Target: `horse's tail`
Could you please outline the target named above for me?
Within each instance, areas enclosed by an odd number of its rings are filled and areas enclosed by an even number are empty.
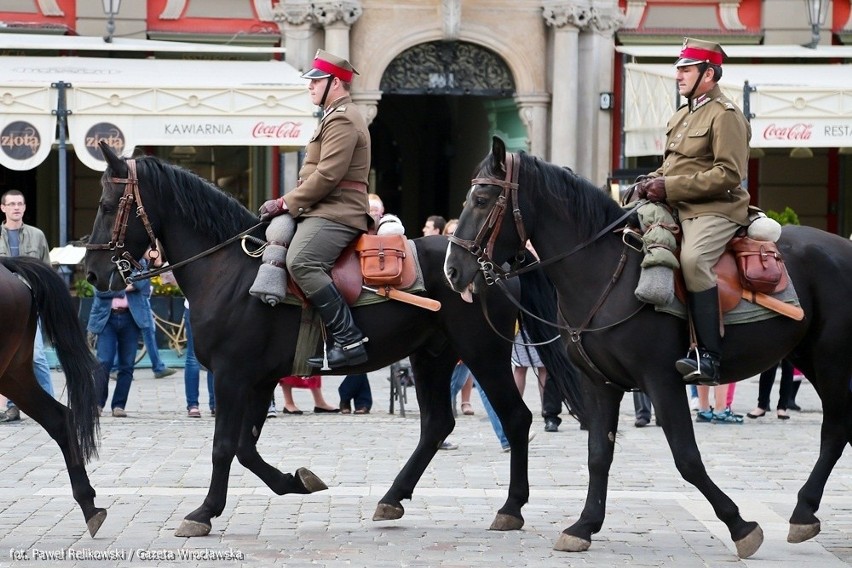
[[[27,257],[7,257],[0,260],[7,269],[21,275],[31,287],[35,307],[41,320],[43,332],[53,345],[65,374],[68,396],[67,426],[72,447],[76,445],[86,461],[97,456],[99,433],[99,424],[95,383],[95,373],[100,365],[89,349],[84,332],[74,307],[66,284],[63,278],[41,260]]]
[[[578,370],[569,359],[558,328],[533,317],[525,316],[521,313],[521,326],[532,343],[548,342],[535,347],[547,371],[548,377],[555,381],[569,414],[577,419],[581,424],[585,424],[585,411],[580,382],[581,378]],[[543,271],[537,269],[521,273],[519,277],[521,284],[521,304],[523,308],[541,319],[554,324],[558,323],[558,307],[556,289]]]

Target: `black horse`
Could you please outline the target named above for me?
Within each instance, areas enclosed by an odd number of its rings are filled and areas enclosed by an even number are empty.
[[[685,353],[689,342],[686,322],[642,304],[634,297],[642,256],[629,247],[615,230],[624,212],[605,192],[572,172],[525,154],[507,156],[503,142],[495,137],[491,151],[477,170],[444,265],[449,281],[458,292],[483,291],[482,267],[490,268],[489,256],[498,263],[511,257],[523,244],[518,234],[527,234],[541,258],[546,272],[557,289],[571,359],[585,371],[589,429],[588,460],[590,479],[586,505],[578,521],[563,531],[555,547],[563,551],[586,550],[604,522],[608,472],[612,462],[619,405],[625,389],[639,388],[650,396],[657,411],[679,472],[710,501],[718,518],[726,524],[742,558],[752,555],[763,542],[762,531],[756,522],[744,522],[735,503],[712,482],[705,471],[696,442],[682,378],[673,363]],[[852,331],[852,245],[846,239],[812,228],[787,226],[778,244],[805,314],[803,322],[777,317],[756,323],[728,326],[725,333],[722,365],[723,381],[730,382],[754,376],[785,356],[809,377],[823,403],[820,456],[802,490],[790,520],[788,542],[802,542],[815,536],[821,528],[816,513],[828,478],[846,444],[852,442],[852,351],[847,347]]]
[[[131,161],[117,157],[106,145],[101,146],[109,166],[102,179],[103,191],[89,246],[95,248],[111,241],[119,250],[88,250],[86,260],[89,281],[102,290],[123,288],[114,260],[125,250],[137,260],[157,237],[175,268],[175,277],[190,303],[198,360],[215,372],[216,422],[213,446],[213,472],[208,494],[202,505],[187,516],[176,534],[183,536],[207,535],[211,529],[211,518],[221,515],[225,505],[230,464],[235,457],[277,493],[308,493],[326,487],[319,479],[303,468],[296,475],[284,474],[264,461],[255,448],[264,423],[268,403],[279,378],[291,373],[302,309],[282,303],[273,308],[248,295],[261,261],[245,254],[235,242],[178,268],[178,264],[226,242],[233,236],[252,228],[258,219],[231,197],[195,174],[150,156]],[[404,515],[401,499],[411,498],[415,486],[443,440],[453,429],[449,377],[458,359],[464,360],[485,390],[503,424],[512,449],[508,497],[490,528],[502,530],[519,529],[524,523],[520,508],[528,501],[528,433],[532,418],[513,382],[510,361],[511,345],[490,331],[480,305],[465,304],[447,285],[442,270],[447,241],[444,237],[429,237],[415,240],[428,297],[441,301],[443,308],[437,313],[394,301],[354,308],[354,319],[368,337],[368,364],[335,370],[335,375],[373,371],[410,355],[421,414],[421,436],[414,453],[378,505],[373,520],[394,520]],[[514,304],[499,296],[489,303],[488,317],[498,333],[511,338],[517,314]],[[121,198],[135,189],[138,175],[137,209],[150,223],[148,232],[140,219],[130,219],[125,230],[113,232]]]
[[[85,466],[89,459],[97,454],[98,432],[98,415],[94,373],[99,366],[89,349],[66,283],[55,271],[40,260],[26,257],[0,258],[0,311],[3,322],[0,326],[0,392],[15,402],[18,408],[40,424],[57,443],[62,451],[70,478],[73,496],[81,508],[91,536],[95,536],[106,517],[106,510],[94,506],[95,491],[90,484]],[[45,335],[53,345],[65,373],[69,407],[65,406],[46,393],[38,384],[33,371],[33,347],[39,317]]]

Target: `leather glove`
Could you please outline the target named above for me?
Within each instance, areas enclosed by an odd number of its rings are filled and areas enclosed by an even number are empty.
[[[259,216],[261,221],[267,221],[282,214],[287,212],[288,208],[282,197],[277,199],[267,201],[259,208]]]
[[[661,176],[642,181],[637,189],[637,193],[640,199],[647,199],[652,202],[664,202],[666,199],[665,178]]]

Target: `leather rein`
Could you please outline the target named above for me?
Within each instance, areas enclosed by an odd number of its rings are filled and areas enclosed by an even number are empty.
[[[88,250],[108,250],[114,253],[111,259],[126,285],[156,276],[183,266],[208,255],[239,239],[243,238],[265,222],[261,222],[219,244],[192,257],[174,264],[166,265],[155,269],[143,270],[143,266],[125,249],[125,239],[127,228],[135,203],[136,216],[141,220],[149,239],[149,255],[152,260],[161,257],[156,237],[142,201],[138,181],[136,159],[126,159],[128,170],[128,178],[110,177],[109,182],[116,184],[124,184],[124,190],[119,202],[110,240],[108,243],[87,243],[84,247]],[[131,274],[135,268],[137,274]]]
[[[592,244],[621,225],[634,211],[629,210],[590,238],[571,249],[543,261],[538,261],[523,267],[506,271],[495,263],[492,257],[496,238],[499,233],[507,206],[511,206],[517,232],[522,245],[515,258],[519,259],[523,256],[527,235],[520,210],[518,192],[518,174],[521,159],[514,153],[507,155],[505,164],[506,178],[502,180],[494,177],[478,177],[471,180],[471,185],[494,185],[502,188],[501,193],[482,226],[473,240],[466,240],[450,235],[449,240],[475,256],[488,286],[496,283],[513,304],[524,314],[557,329],[566,330],[578,352],[591,370],[603,379],[604,383],[626,391],[637,390],[633,387],[626,387],[610,380],[594,363],[582,345],[582,333],[602,331],[622,324],[637,315],[646,305],[640,302],[638,308],[620,320],[597,328],[590,328],[591,321],[602,307],[621,276],[626,265],[628,248],[636,251],[638,247],[627,240],[634,235],[629,231],[623,231],[622,238],[624,246],[615,270],[601,295],[579,327],[572,327],[565,317],[566,325],[544,319],[530,312],[517,301],[501,281],[548,265],[568,257]],[[548,344],[557,338],[537,343],[522,344],[526,346],[536,346]],[[487,310],[483,303],[483,314]]]

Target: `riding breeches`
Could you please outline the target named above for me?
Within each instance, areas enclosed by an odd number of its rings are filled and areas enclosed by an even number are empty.
[[[298,221],[295,233],[286,254],[286,265],[295,281],[308,297],[314,294],[331,283],[330,271],[341,252],[348,245],[362,232],[358,229],[319,217],[306,217]]]
[[[701,292],[716,286],[716,275],[713,268],[723,253],[729,241],[740,227],[740,225],[723,217],[712,215],[705,215],[681,221],[682,239],[680,257],[680,263],[687,290],[691,292]]]

